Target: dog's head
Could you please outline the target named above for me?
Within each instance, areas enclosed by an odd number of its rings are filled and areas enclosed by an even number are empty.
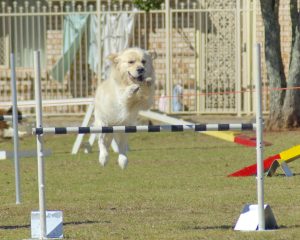
[[[154,59],[153,55],[146,51],[139,48],[128,48],[121,52],[116,54],[112,54],[108,57],[112,63],[113,67],[117,70],[117,73],[121,75],[121,79],[122,79],[128,82],[132,82],[140,84],[145,82],[149,83],[154,81],[154,73],[152,60]]]

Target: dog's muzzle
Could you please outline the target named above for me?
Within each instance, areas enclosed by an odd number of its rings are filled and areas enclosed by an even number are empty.
[[[133,80],[141,82],[145,81],[144,80],[144,75],[143,74],[144,72],[135,77],[129,72],[128,73],[129,77]]]

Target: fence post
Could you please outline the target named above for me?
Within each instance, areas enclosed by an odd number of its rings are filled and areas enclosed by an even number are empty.
[[[241,33],[240,21],[241,23],[240,11],[241,9],[240,0],[236,0],[236,7],[235,26],[236,52],[235,57],[236,55],[236,66],[235,71],[236,71],[235,75],[236,83],[236,91],[241,92],[236,95],[236,101],[235,99],[237,116],[241,116],[241,100],[242,96],[241,89],[241,42],[240,32]]]
[[[101,0],[97,0],[97,13],[98,25],[98,29],[97,34],[98,34],[97,38],[98,52],[98,78],[97,85],[99,85],[101,83],[102,79],[102,60],[101,43]]]
[[[171,82],[171,76],[170,78],[171,71],[170,52],[170,46],[171,44],[170,39],[171,30],[172,30],[170,26],[171,22],[170,24],[170,2],[169,0],[165,0],[165,19],[166,37],[166,96],[170,96],[172,95]],[[168,107],[167,111],[170,112],[171,112],[171,104],[172,102],[170,97],[168,97]]]

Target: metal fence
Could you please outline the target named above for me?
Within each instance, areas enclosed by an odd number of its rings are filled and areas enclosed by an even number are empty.
[[[138,9],[128,1],[36,1],[0,1],[0,101],[10,101],[9,53],[14,52],[16,56],[18,96],[18,100],[33,100],[33,50],[40,49],[42,56],[42,91],[43,99],[68,99],[93,97],[99,76],[104,76],[106,50],[113,44],[120,46],[138,46],[156,52],[155,68],[157,79],[155,104],[152,108],[171,113],[230,114],[249,114],[253,113],[252,76],[252,48],[255,37],[255,0],[233,0],[165,1],[159,9],[146,12]],[[79,102],[78,106],[48,107],[46,111],[53,114],[66,113],[82,113],[86,110]],[[125,28],[122,16],[130,21],[131,28]]]

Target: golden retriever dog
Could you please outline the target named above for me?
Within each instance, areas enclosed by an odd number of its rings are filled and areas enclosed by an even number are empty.
[[[152,55],[148,52],[139,48],[129,48],[116,54],[111,54],[108,58],[111,63],[111,71],[109,77],[98,86],[95,97],[95,126],[99,127],[108,126],[131,126],[136,125],[138,112],[141,110],[146,110],[150,108],[152,104],[154,96],[154,88],[155,76],[152,61],[153,60]],[[107,164],[109,157],[109,148],[113,139],[114,139],[118,149],[118,164],[122,169],[126,168],[128,161],[127,154],[128,142],[126,133],[101,133],[98,140],[99,150],[99,163],[104,166]]]

